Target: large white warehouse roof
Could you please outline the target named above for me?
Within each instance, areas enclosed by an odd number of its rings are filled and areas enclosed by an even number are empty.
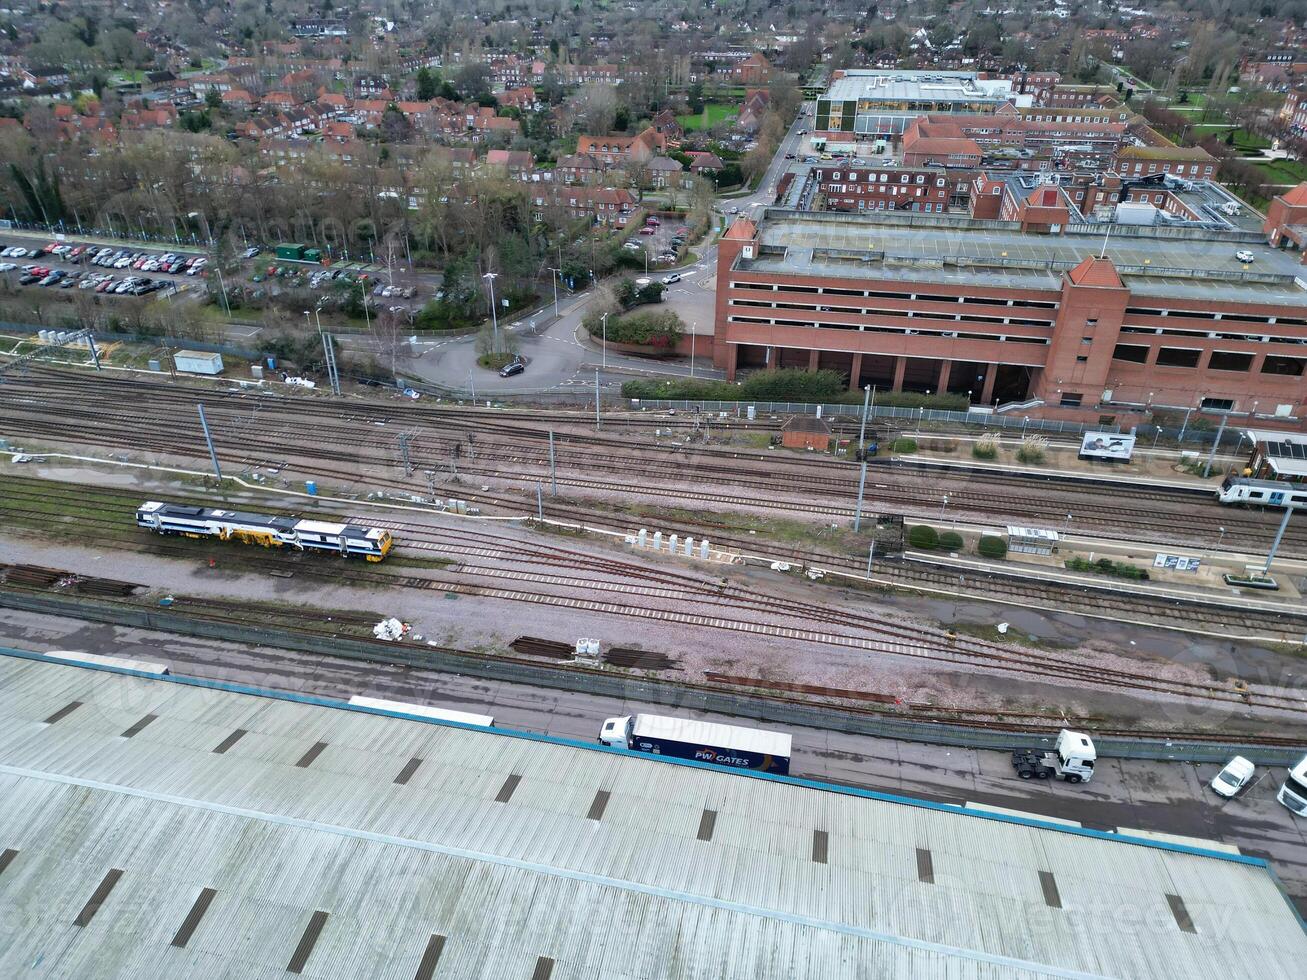
[[[669,978],[1002,977],[1273,977],[1307,961],[1307,933],[1262,862],[788,780],[721,771],[589,746],[390,717],[362,709],[0,655],[0,976],[131,978],[314,976],[526,980]]]

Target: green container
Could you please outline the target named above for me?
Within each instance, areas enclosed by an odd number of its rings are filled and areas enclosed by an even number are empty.
[[[305,247],[304,245],[296,243],[283,243],[277,245],[275,249],[276,258],[290,260],[298,260],[302,257]]]
[[[321,250],[317,248],[307,248],[303,251],[302,258],[304,261],[319,262],[321,261],[322,255]]]

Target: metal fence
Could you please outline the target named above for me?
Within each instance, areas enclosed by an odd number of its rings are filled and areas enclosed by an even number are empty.
[[[179,337],[106,330],[96,330],[93,335],[98,342],[116,342],[144,343],[162,347],[174,347],[220,353],[256,361],[261,360],[263,355],[253,349],[240,347],[224,343],[217,343]],[[72,330],[81,328],[68,325],[58,326],[39,326],[34,324],[0,321],[0,330],[8,330],[25,333],[36,333],[41,330]]]
[[[1019,414],[1001,414],[921,408],[874,406],[869,411],[870,418],[901,420],[905,422],[925,424],[935,422],[975,425],[988,428],[1080,434],[1086,431],[1119,431],[1119,426],[1108,427],[1056,420],[1029,419]],[[699,400],[631,399],[633,408],[655,410],[700,411],[744,418],[751,407],[759,415],[812,415],[827,418],[861,418],[864,408],[859,404],[772,402],[746,402]]]
[[[991,750],[1007,750],[1019,744],[1051,747],[1055,736],[1040,737],[924,721],[873,716],[825,706],[777,702],[765,698],[656,679],[622,676],[601,668],[537,665],[479,656],[447,648],[420,647],[374,640],[313,636],[267,627],[205,620],[170,611],[84,601],[66,597],[15,593],[11,590],[0,592],[1,607],[231,642],[275,647],[368,662],[396,664],[528,686],[608,697],[625,702],[728,715],[778,725],[831,730],[876,737]],[[1293,750],[1240,745],[1103,738],[1094,740],[1103,757],[1221,763],[1236,753],[1262,764],[1292,764],[1301,753]]]

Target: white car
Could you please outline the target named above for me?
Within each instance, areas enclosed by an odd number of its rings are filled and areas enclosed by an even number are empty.
[[[1242,263],[1252,263],[1255,259],[1254,254],[1249,250],[1238,250],[1235,254],[1237,260]]]
[[[663,277],[662,282],[665,285],[674,284],[682,280],[681,274],[673,273]]]
[[[1213,791],[1222,796],[1228,798],[1235,796],[1252,778],[1255,772],[1255,765],[1242,756],[1235,756],[1226,765],[1212,780],[1210,784]]]
[[[12,271],[18,268],[15,263],[5,262],[0,264],[0,272],[7,272]]]

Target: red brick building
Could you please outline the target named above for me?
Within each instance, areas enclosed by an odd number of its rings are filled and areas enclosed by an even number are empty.
[[[1159,172],[1191,180],[1213,180],[1217,169],[1217,161],[1201,147],[1185,147],[1173,145],[1161,146],[1140,146],[1124,147],[1117,153],[1113,170],[1123,177],[1134,177],[1145,176]]]
[[[862,166],[852,161],[845,164],[833,163],[813,167],[811,171],[818,184],[819,200],[824,210],[859,212],[873,210],[945,212],[957,177],[937,168],[914,168],[887,166]]]
[[[882,389],[966,393],[974,404],[989,405],[1036,400],[1025,413],[1113,423],[1136,417],[1148,407],[1233,409],[1301,419],[1307,411],[1307,296],[1297,256],[1248,242],[1249,232],[1228,232],[1226,241],[1170,236],[1151,228],[1113,226],[1112,238],[1065,220],[1071,207],[1062,188],[1039,189],[1024,222],[884,213],[858,215],[770,211],[760,225],[737,219],[719,244],[714,361],[732,380],[741,369],[772,367],[832,368],[847,374],[851,389],[873,384]],[[1255,252],[1255,263],[1242,262],[1234,253],[1244,248]]]

